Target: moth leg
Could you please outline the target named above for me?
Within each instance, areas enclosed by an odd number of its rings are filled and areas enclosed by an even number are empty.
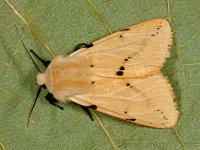
[[[50,61],[47,61],[38,56],[31,48],[30,51],[42,64],[46,67],[48,67],[48,66],[50,63]]]
[[[93,44],[92,43],[88,44],[84,43],[79,43],[81,44],[78,44],[75,48],[73,52],[74,52],[79,49],[82,48],[88,48],[93,46]]]
[[[62,110],[64,110],[64,108],[58,105],[57,102],[58,102],[53,96],[51,93],[48,93],[45,97],[45,98],[48,102],[54,106],[55,106],[61,109]]]
[[[94,121],[93,117],[89,109],[89,108],[96,109],[97,108],[96,105],[86,106],[81,106],[80,104],[80,107],[84,110],[91,120],[92,121]]]

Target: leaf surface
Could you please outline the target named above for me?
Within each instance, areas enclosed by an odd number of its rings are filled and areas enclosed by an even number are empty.
[[[20,0],[2,0],[0,3],[0,17],[1,21],[0,26],[0,99],[0,144],[2,149],[13,149],[17,150],[28,149],[32,150],[59,149],[114,149],[114,146],[120,149],[146,149],[150,150],[161,149],[200,149],[200,132],[199,128],[200,120],[200,43],[200,31],[199,27],[200,21],[200,2],[196,0],[189,1],[185,0],[180,1],[150,0],[143,1],[137,0],[60,0],[56,1],[44,0],[40,1]],[[32,49],[45,59],[50,60],[55,55],[71,53],[76,45],[83,42],[89,43],[128,26],[142,22],[155,18],[164,18],[170,20],[174,33],[174,43],[171,52],[171,57],[165,65],[162,71],[168,78],[174,89],[175,95],[179,110],[181,113],[177,124],[174,128],[168,129],[155,129],[137,125],[127,122],[100,113],[96,113],[99,117],[92,122],[79,106],[72,104],[61,104],[66,109],[62,111],[48,104],[44,99],[45,91],[41,94],[31,117],[31,122],[28,128],[26,126],[27,120],[37,87],[35,80],[37,72],[22,47],[20,40],[22,38],[28,49]],[[14,12],[14,8],[18,11],[18,15]],[[17,34],[16,25],[19,32],[19,37]],[[8,6],[8,2],[15,7]]]

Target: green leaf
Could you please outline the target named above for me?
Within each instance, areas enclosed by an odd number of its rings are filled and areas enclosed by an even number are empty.
[[[200,30],[199,26],[200,22],[200,2],[197,0],[183,0],[179,1],[171,0],[104,0],[60,0],[56,1],[50,0],[35,1],[27,0],[10,0],[11,5],[9,5],[7,0],[0,1],[0,17],[1,21],[0,36],[0,116],[0,144],[2,149],[13,149],[17,150],[28,149],[32,150],[59,149],[81,149],[85,150],[92,149],[113,149],[117,147],[120,149],[146,149],[150,150],[161,149],[200,149],[200,132],[199,128],[200,120],[200,83]],[[154,18],[165,18],[169,20],[173,28],[175,41],[171,51],[172,55],[163,68],[163,72],[168,78],[174,89],[179,111],[181,112],[178,123],[174,128],[168,129],[156,129],[137,125],[118,119],[97,112],[98,117],[92,122],[79,106],[72,104],[61,104],[66,109],[62,111],[48,104],[44,99],[46,92],[42,92],[31,117],[31,121],[28,128],[26,126],[28,117],[37,87],[35,80],[37,72],[29,59],[22,46],[19,39],[23,40],[28,49],[33,49],[42,57],[48,60],[52,58],[51,49],[55,55],[71,53],[76,45],[83,42],[89,43],[107,35],[131,25]],[[19,37],[17,34],[16,25],[19,32]],[[18,10],[19,14],[14,11],[14,9]],[[20,19],[20,14],[24,20]]]

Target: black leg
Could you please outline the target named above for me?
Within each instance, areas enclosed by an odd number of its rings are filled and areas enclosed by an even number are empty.
[[[84,43],[79,43],[81,44],[78,44],[75,48],[73,52],[74,52],[79,49],[82,48],[88,48],[93,46],[93,44],[92,43],[88,44]]]
[[[64,110],[64,108],[58,105],[57,102],[58,102],[53,96],[51,93],[48,93],[45,97],[45,98],[48,102],[54,106],[55,106],[61,109],[62,110]]]
[[[94,120],[92,115],[89,109],[89,108],[96,109],[97,109],[97,106],[96,105],[86,106],[81,106],[80,104],[80,106],[86,113],[90,118],[92,122]]]
[[[39,60],[40,60],[42,64],[46,67],[48,67],[48,66],[50,63],[50,61],[46,61],[40,57],[31,49],[30,48],[30,52]]]

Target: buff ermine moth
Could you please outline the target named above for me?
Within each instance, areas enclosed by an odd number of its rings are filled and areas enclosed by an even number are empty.
[[[176,108],[176,104],[174,101],[174,96],[172,88],[167,79],[161,74],[160,70],[165,62],[170,56],[170,52],[169,50],[173,42],[173,37],[170,25],[168,21],[164,19],[153,19],[127,28],[109,35],[89,44],[81,43],[75,49],[76,51],[68,56],[57,56],[50,61],[45,61],[32,51],[31,51],[47,68],[43,74],[37,66],[39,73],[37,76],[37,83],[40,85],[35,99],[34,106],[42,87],[46,88],[49,92],[45,98],[52,104],[62,109],[64,109],[56,103],[57,101],[64,102],[72,101],[80,105],[92,119],[92,117],[88,108],[92,108],[98,111],[115,117],[133,122],[142,125],[158,128],[168,128],[172,127],[176,124],[179,114]],[[31,57],[30,53],[23,44],[29,55]]]

